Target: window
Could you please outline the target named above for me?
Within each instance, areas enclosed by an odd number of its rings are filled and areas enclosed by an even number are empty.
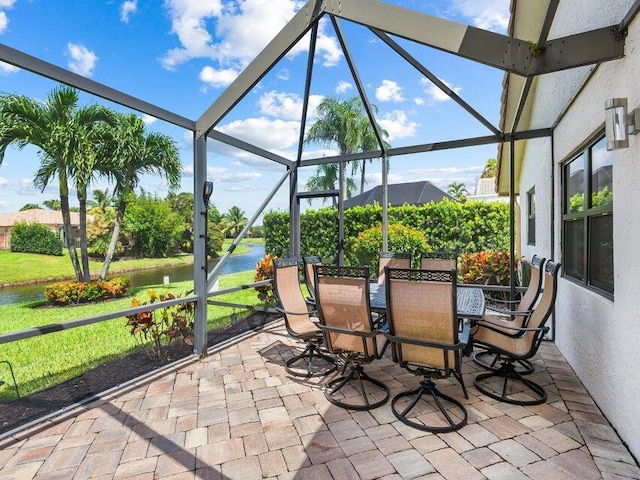
[[[535,186],[527,194],[527,245],[535,245],[535,218],[536,214],[535,209]]]
[[[563,166],[563,263],[564,275],[611,298],[614,292],[613,259],[613,167],[612,154],[606,150],[605,138],[600,138],[590,145]]]

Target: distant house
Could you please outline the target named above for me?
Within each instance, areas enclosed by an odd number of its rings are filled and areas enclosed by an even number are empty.
[[[391,206],[400,206],[405,204],[416,205],[421,205],[432,201],[439,202],[445,199],[456,201],[456,199],[428,181],[422,181],[420,182],[414,182],[388,185],[388,204]],[[369,205],[375,203],[382,204],[382,186],[377,186],[372,189],[361,194],[345,200],[344,205],[345,209],[357,206]]]
[[[10,230],[14,224],[22,222],[29,223],[36,223],[44,225],[60,235],[63,239],[63,223],[61,211],[38,209],[31,209],[13,213],[8,213],[0,214],[0,250],[6,250],[10,249]],[[79,213],[75,212],[71,212],[71,222],[74,233],[74,238],[79,238]]]
[[[474,194],[466,196],[467,200],[482,201],[489,201],[508,202],[509,198],[506,196],[499,196],[496,190],[496,177],[490,177],[488,178],[479,178],[477,182]]]

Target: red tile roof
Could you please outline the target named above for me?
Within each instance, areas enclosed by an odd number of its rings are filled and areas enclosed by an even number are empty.
[[[19,222],[34,223],[42,224],[53,227],[57,226],[62,227],[63,224],[61,211],[38,209],[31,209],[14,213],[0,213],[0,227],[10,227]],[[73,227],[79,225],[79,213],[75,212],[71,212],[71,221]]]

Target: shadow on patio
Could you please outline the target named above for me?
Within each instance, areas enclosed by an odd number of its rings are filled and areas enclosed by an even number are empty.
[[[295,352],[295,344],[286,334],[281,320],[210,352],[209,357],[158,374],[146,382],[122,390],[3,441],[0,445],[0,479],[28,478],[171,479],[372,479],[376,478],[481,479],[557,479],[640,478],[640,469],[553,344],[545,342],[534,359],[537,380],[546,388],[549,398],[544,405],[525,407],[499,403],[479,394],[471,381],[480,368],[467,358],[463,371],[470,395],[467,401],[453,382],[441,381],[442,389],[464,401],[469,416],[468,424],[456,433],[435,434],[414,430],[395,419],[388,404],[372,411],[349,411],[333,406],[324,398],[321,379],[300,379],[287,376],[283,361]],[[385,358],[368,366],[366,370],[389,385],[392,394],[417,384],[418,379]]]

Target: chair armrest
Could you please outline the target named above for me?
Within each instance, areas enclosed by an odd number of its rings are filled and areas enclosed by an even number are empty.
[[[530,331],[535,332],[542,332],[546,333],[549,329],[549,327],[538,327],[534,328],[522,327],[515,327],[505,326],[501,325],[497,326],[489,322],[483,321],[481,320],[476,322],[476,326],[480,328],[485,328],[493,331],[499,334],[510,337],[515,338],[519,337]],[[513,332],[514,333],[508,333],[506,330]]]
[[[517,304],[521,301],[519,300],[507,300],[501,299],[494,297],[487,293],[485,293],[485,297],[487,301],[497,304],[510,305]]]
[[[288,311],[280,307],[275,307],[275,310],[279,313],[281,313],[287,315],[308,315],[310,316],[318,314],[316,310],[308,310],[304,312],[294,312]]]
[[[396,336],[389,333],[384,333],[390,342],[398,344],[407,344],[419,346],[438,348],[445,350],[450,350],[455,351],[463,349],[466,344],[459,342],[455,344],[451,344],[436,342],[429,341],[413,338]]]

